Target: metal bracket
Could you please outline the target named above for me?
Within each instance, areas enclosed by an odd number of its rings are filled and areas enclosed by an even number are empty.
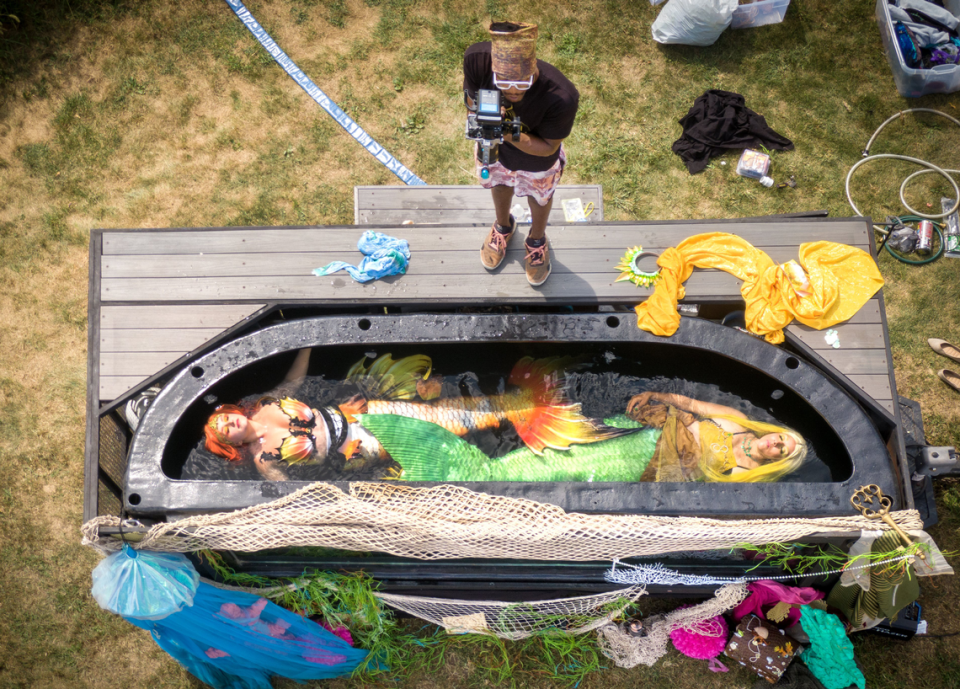
[[[960,464],[957,459],[955,447],[939,447],[929,446],[921,449],[920,455],[917,459],[915,471],[918,474],[935,478],[942,476],[960,476]]]

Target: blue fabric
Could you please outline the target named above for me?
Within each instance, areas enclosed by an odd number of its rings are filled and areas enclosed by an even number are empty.
[[[366,282],[391,275],[404,274],[411,256],[408,241],[372,231],[365,231],[358,242],[358,250],[366,256],[357,267],[342,261],[336,261],[313,271],[314,275],[323,276],[345,269],[355,281]]]
[[[121,550],[103,559],[92,573],[92,595],[102,608],[117,615],[136,616],[142,619],[160,619],[191,605],[199,582],[199,575],[184,555],[175,553],[138,552],[124,542]]]
[[[150,632],[157,644],[200,680],[217,689],[271,689],[270,677],[281,676],[300,681],[336,677],[351,673],[368,655],[366,651],[357,649],[316,623],[284,609],[256,595],[240,592],[228,592],[201,582],[191,562],[184,555],[137,551],[124,544],[123,549],[105,558],[93,572],[93,594],[102,607],[121,615],[131,623]]]
[[[161,620],[141,620],[126,616],[129,622],[150,632],[157,644],[196,677],[216,689],[271,689],[270,676],[280,676],[300,681],[331,678],[350,674],[365,658],[368,652],[353,647],[318,624],[286,610],[256,595],[232,591],[228,592],[200,582],[192,606]]]
[[[902,22],[896,22],[894,25],[895,36],[900,48],[906,66],[913,68],[920,66],[920,58],[918,49],[909,30]]]

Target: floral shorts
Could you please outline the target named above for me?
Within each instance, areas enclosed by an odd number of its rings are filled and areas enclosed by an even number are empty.
[[[559,151],[559,158],[549,170],[539,172],[513,171],[504,167],[499,161],[488,167],[490,175],[488,179],[484,180],[479,176],[483,167],[478,161],[476,164],[476,172],[482,187],[488,189],[497,186],[506,186],[513,187],[515,196],[520,197],[532,196],[541,207],[547,205],[560,181],[566,160],[564,147],[561,143]]]

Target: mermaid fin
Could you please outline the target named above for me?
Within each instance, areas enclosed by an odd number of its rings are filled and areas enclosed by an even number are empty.
[[[412,399],[417,395],[417,380],[428,379],[432,368],[432,360],[427,355],[413,355],[394,361],[389,353],[374,360],[369,367],[365,366],[367,359],[362,359],[349,369],[346,379],[359,385],[368,399],[394,400],[399,399]]]
[[[569,357],[536,360],[527,356],[516,363],[510,375],[509,382],[520,387],[529,398],[531,405],[506,415],[512,421],[521,439],[530,450],[540,456],[547,447],[558,450],[567,450],[573,444],[583,444],[601,441],[634,433],[635,429],[613,428],[591,420],[582,415],[580,405],[568,402],[565,392],[563,370],[573,359]]]
[[[364,414],[358,420],[364,428],[374,435],[391,457],[403,467],[401,479],[409,481],[442,482],[452,480],[484,480],[478,474],[477,469],[491,460],[478,449],[442,427],[426,421],[389,414]]]

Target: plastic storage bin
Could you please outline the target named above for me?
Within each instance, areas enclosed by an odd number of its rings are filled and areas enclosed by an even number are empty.
[[[955,92],[960,90],[960,65],[938,65],[931,69],[914,69],[907,67],[898,47],[886,0],[877,0],[876,16],[885,52],[891,67],[898,92],[903,96],[912,98],[930,94]],[[960,0],[945,0],[944,7],[956,16],[960,17]]]
[[[758,0],[760,1],[739,5],[733,14],[731,26],[734,29],[757,27],[782,22],[791,0]]]

